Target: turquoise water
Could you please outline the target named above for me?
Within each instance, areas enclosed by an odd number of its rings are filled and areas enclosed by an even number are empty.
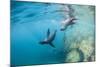
[[[77,43],[76,42],[78,38],[80,41],[84,41],[83,40],[84,35],[85,37],[89,35],[92,39],[93,45],[94,41],[95,23],[94,25],[94,11],[93,7],[95,6],[91,6],[89,9],[89,6],[73,5],[72,6],[73,10],[72,13],[73,13],[72,15],[79,18],[76,24],[72,26],[70,26],[64,31],[60,31],[60,26],[62,21],[66,19],[69,15],[71,15],[66,12],[59,12],[59,10],[64,9],[69,5],[58,4],[48,3],[47,3],[27,2],[12,1],[11,4],[11,65],[17,66],[30,65],[46,64],[63,63],[70,61],[70,54],[69,53],[70,49],[72,53],[72,49],[76,52],[78,47],[73,46],[72,42],[73,43]],[[51,33],[56,30],[57,30],[57,33],[55,38],[53,42],[53,43],[55,46],[55,48],[54,48],[49,45],[43,45],[39,44],[39,41],[43,40],[46,37],[48,28],[49,28]],[[82,49],[78,49],[79,52],[80,50],[79,56],[80,60],[79,58],[76,62],[80,61],[84,61],[85,55],[84,56],[84,52]],[[81,31],[80,32],[80,34],[76,33],[76,35],[74,35],[77,30]],[[83,23],[86,22],[88,23]],[[88,32],[90,33],[85,33]],[[86,56],[87,58],[87,53]],[[76,41],[74,41],[75,39]],[[81,56],[80,54],[81,52]],[[84,59],[81,59],[82,58]]]

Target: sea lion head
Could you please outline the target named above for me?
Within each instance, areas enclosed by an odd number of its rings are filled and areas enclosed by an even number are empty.
[[[67,28],[66,27],[65,25],[61,25],[61,26],[60,30],[63,31]]]

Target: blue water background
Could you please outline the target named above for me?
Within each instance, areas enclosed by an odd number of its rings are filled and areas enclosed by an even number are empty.
[[[25,65],[43,64],[60,63],[64,63],[66,58],[65,45],[64,40],[64,36],[65,32],[64,31],[60,31],[60,22],[65,19],[65,15],[63,13],[59,12],[52,12],[58,10],[62,8],[62,5],[60,4],[51,4],[45,3],[27,2],[21,2],[15,1],[11,3],[11,64],[16,66]],[[54,48],[49,45],[43,45],[39,44],[39,41],[43,40],[47,35],[47,31],[49,27],[51,33],[57,30],[57,33],[54,41],[53,42],[56,48]],[[70,33],[72,32],[69,32],[75,29],[70,27],[68,27],[72,29],[67,31],[70,31],[67,33],[69,37],[71,35]],[[84,23],[80,25],[78,25],[82,30],[81,25],[84,27],[85,27]],[[92,20],[88,21],[93,23],[90,25],[93,25],[94,21],[95,20]],[[90,29],[94,30],[94,27],[90,28],[89,27],[89,31]],[[80,7],[75,6],[75,8],[80,9]],[[76,29],[77,27],[77,26],[75,27]],[[78,16],[80,16],[79,14]],[[78,22],[80,22],[79,20]]]

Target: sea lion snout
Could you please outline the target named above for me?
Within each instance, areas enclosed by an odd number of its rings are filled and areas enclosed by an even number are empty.
[[[60,29],[60,31],[64,31],[65,29],[65,25],[62,25]]]

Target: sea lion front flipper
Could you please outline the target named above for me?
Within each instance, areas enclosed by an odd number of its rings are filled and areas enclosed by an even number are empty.
[[[49,43],[51,46],[55,48],[55,46],[51,43]]]
[[[50,32],[49,28],[47,32],[47,37],[49,37],[50,33]]]

